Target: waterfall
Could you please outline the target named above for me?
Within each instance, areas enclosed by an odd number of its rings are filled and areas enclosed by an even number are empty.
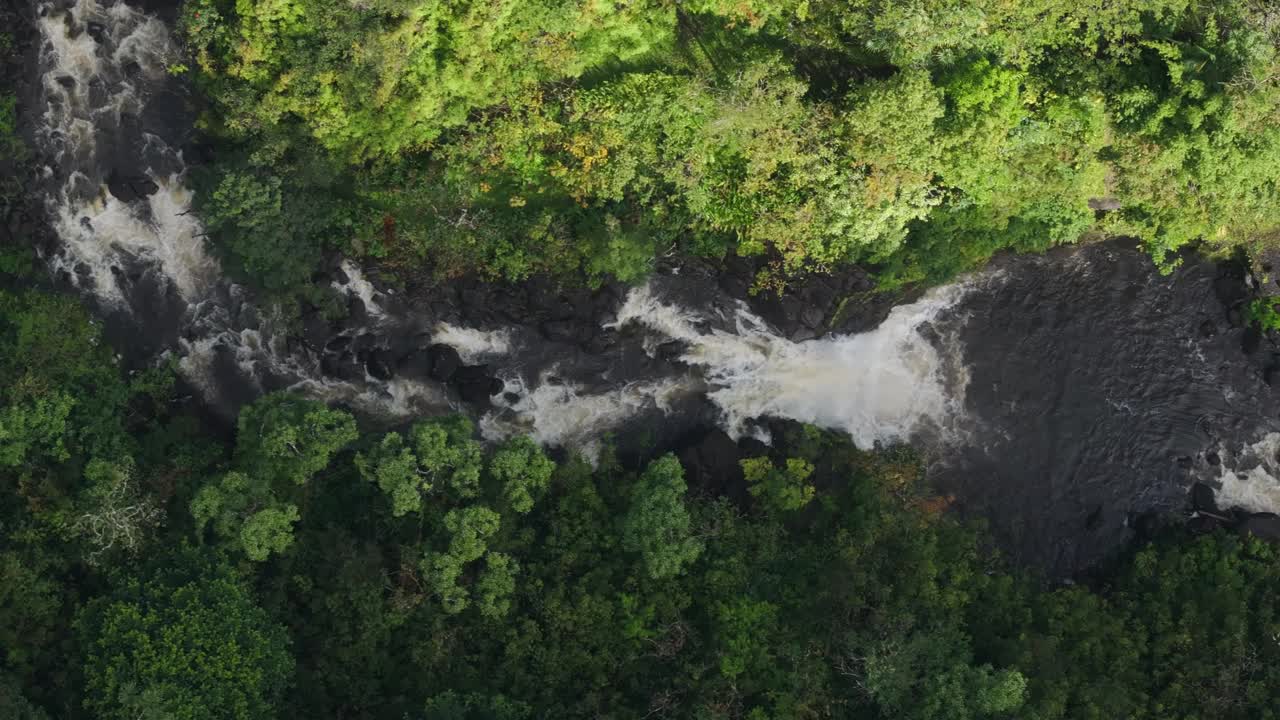
[[[733,316],[734,330],[699,330],[705,321],[678,307],[664,302],[648,286],[632,290],[618,314],[614,327],[633,323],[646,327],[662,339],[680,341],[686,348],[680,360],[703,371],[711,390],[707,397],[721,409],[727,431],[735,437],[751,432],[750,421],[765,416],[792,419],[846,432],[862,447],[908,440],[923,432],[951,434],[959,427],[956,420],[962,413],[966,380],[957,347],[951,346],[948,359],[923,331],[944,311],[954,306],[964,295],[967,287],[961,284],[939,288],[918,302],[896,307],[879,327],[867,333],[793,342],[772,332],[764,321],[741,305]],[[952,336],[939,341],[955,343]]]
[[[550,369],[526,392],[519,376],[504,378],[517,400],[497,399],[498,410],[482,419],[482,430],[491,440],[525,432],[544,444],[589,447],[604,432],[618,428],[635,415],[649,411],[668,411],[674,397],[701,391],[720,410],[723,428],[734,437],[750,434],[767,441],[767,434],[753,422],[764,417],[786,418],[847,432],[860,447],[932,437],[953,440],[958,436],[966,379],[957,348],[944,346],[955,338],[930,339],[927,327],[966,294],[966,285],[953,285],[934,291],[918,302],[895,308],[881,326],[871,332],[796,342],[782,338],[743,305],[735,309],[731,330],[710,327],[711,319],[662,300],[651,284],[631,290],[609,327],[617,330],[633,323],[650,331],[643,344],[651,355],[664,342],[679,341],[685,348],[679,360],[691,368],[691,375],[625,383],[594,394]],[[484,346],[473,337],[466,344]]]

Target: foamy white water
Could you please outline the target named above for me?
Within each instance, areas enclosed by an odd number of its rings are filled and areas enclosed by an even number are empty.
[[[511,348],[511,334],[504,330],[494,330],[488,331],[455,326],[446,322],[437,323],[432,339],[433,343],[448,345],[454,348],[465,363],[474,364],[484,359],[510,354]]]
[[[92,0],[82,0],[64,14],[46,11],[38,23],[44,39],[42,84],[48,100],[40,139],[45,151],[65,177],[51,208],[52,221],[64,244],[60,255],[49,260],[54,270],[66,270],[75,283],[81,280],[76,268],[87,270],[91,292],[106,303],[124,300],[112,270],[129,257],[155,263],[187,302],[196,301],[220,275],[218,265],[205,251],[201,225],[190,212],[192,198],[181,177],[148,175],[160,189],[143,203],[126,204],[109,194],[101,178],[89,176],[107,163],[99,154],[112,151],[110,139],[99,134],[119,125],[125,115],[139,116],[144,104],[143,90],[120,69],[128,65],[152,81],[164,78],[167,64],[178,57],[163,23],[120,2],[106,8]],[[180,166],[180,158],[154,135],[145,135],[145,150],[171,155]],[[110,42],[106,47],[84,30],[91,21],[102,25]]]
[[[254,309],[241,288],[225,281],[218,263],[206,249],[204,229],[192,210],[193,193],[186,187],[181,154],[155,135],[136,131],[150,94],[166,87],[168,66],[183,60],[164,23],[122,2],[101,3],[97,0],[79,0],[66,11],[43,5],[39,22],[43,42],[41,58],[46,105],[36,137],[49,164],[44,175],[60,183],[51,195],[49,211],[54,228],[63,242],[58,254],[46,259],[54,271],[65,270],[72,282],[107,306],[126,309],[127,285],[121,285],[119,270],[132,260],[155,269],[177,292],[185,306],[184,332],[178,342],[178,370],[210,400],[223,400],[218,369],[233,368],[250,390],[265,392],[264,380],[330,402],[342,402],[375,415],[399,417],[449,410],[448,401],[440,385],[408,379],[350,381],[324,376],[318,358],[304,348],[290,348],[274,311]],[[129,152],[136,155],[131,166],[158,186],[154,194],[125,203],[106,188],[108,171]],[[338,292],[359,297],[374,320],[384,317],[377,290],[352,261],[342,263],[349,281],[333,285]],[[132,122],[133,135],[122,132]],[[91,22],[101,31],[88,31]]]
[[[385,310],[376,302],[377,289],[364,275],[362,269],[355,263],[349,259],[344,259],[341,264],[341,268],[348,278],[347,283],[341,283],[335,280],[330,284],[334,289],[341,293],[358,297],[362,302],[369,316],[376,320],[382,318],[385,314]]]
[[[1280,433],[1273,432],[1266,435],[1256,443],[1244,447],[1242,451],[1232,456],[1223,456],[1217,481],[1222,485],[1215,495],[1218,506],[1224,508],[1239,507],[1250,511],[1280,513]]]
[[[863,448],[879,442],[905,441],[921,431],[950,432],[962,411],[966,379],[960,366],[950,368],[933,342],[920,332],[944,310],[953,306],[967,291],[962,284],[938,289],[917,302],[895,308],[880,327],[867,333],[794,342],[773,333],[764,321],[741,306],[736,313],[734,333],[718,329],[699,331],[699,316],[659,299],[648,285],[631,291],[613,325],[640,324],[666,338],[682,341],[688,346],[682,361],[701,368],[714,389],[707,396],[723,411],[726,430],[735,437],[751,432],[748,421],[767,416],[790,419],[845,431]]]
[[[125,307],[118,269],[128,261],[141,261],[164,275],[188,307],[180,364],[183,374],[213,398],[219,393],[217,369],[232,366],[260,391],[283,384],[319,398],[392,414],[412,414],[441,409],[446,401],[440,386],[411,380],[339,379],[325,376],[312,350],[289,346],[267,321],[223,279],[217,261],[205,250],[203,228],[190,210],[193,197],[184,184],[182,158],[159,137],[146,134],[134,145],[119,145],[126,118],[141,116],[150,92],[165,85],[167,66],[182,59],[164,24],[118,1],[108,7],[96,0],[81,0],[67,12],[45,7],[40,22],[47,107],[40,137],[51,175],[62,184],[49,208],[64,247],[50,263],[106,304]],[[894,311],[880,329],[860,335],[795,343],[778,336],[743,307],[736,311],[733,330],[701,331],[698,315],[660,300],[649,287],[634,289],[619,312],[616,324],[638,323],[652,331],[649,346],[672,338],[688,345],[683,361],[700,370],[702,377],[650,379],[590,393],[581,385],[553,382],[545,373],[529,391],[504,378],[518,399],[496,398],[498,410],[481,420],[486,436],[497,438],[525,431],[544,444],[586,448],[639,412],[666,409],[673,394],[712,388],[709,397],[722,411],[725,426],[734,436],[753,431],[751,421],[764,416],[788,418],[844,430],[861,445],[906,439],[925,429],[947,429],[960,410],[964,383],[920,330],[963,293],[956,286]],[[480,330],[441,323],[434,328],[433,341],[453,346],[467,364],[500,360],[516,350],[509,331]],[[161,171],[144,162],[138,164],[159,190],[144,199],[123,203],[104,187],[105,175],[123,152],[136,152],[169,169]],[[376,288],[353,262],[342,264],[348,281],[332,285],[338,292],[359,297],[375,322],[389,321]],[[102,25],[103,33],[86,32],[89,22]],[[236,310],[219,306],[230,295]]]
[[[520,378],[512,377],[504,379],[509,389],[520,397],[516,402],[509,402],[501,396],[494,401],[500,409],[482,416],[479,424],[483,438],[495,442],[517,435],[528,435],[541,445],[573,448],[592,461],[597,457],[601,438],[641,412],[652,410],[669,411],[672,397],[689,389],[688,381],[678,378],[630,383],[618,388],[600,393],[588,393],[574,383],[553,380],[550,373],[544,373],[533,390],[528,390]]]

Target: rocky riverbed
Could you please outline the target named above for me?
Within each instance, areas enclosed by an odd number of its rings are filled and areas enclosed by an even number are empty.
[[[6,242],[36,243],[55,283],[82,294],[95,308],[131,368],[174,358],[193,397],[225,418],[265,391],[288,389],[351,407],[370,421],[396,425],[416,416],[456,411],[471,414],[489,440],[526,432],[544,444],[591,454],[609,438],[634,455],[674,448],[700,485],[726,488],[742,447],[757,449],[778,436],[778,422],[808,422],[849,433],[863,447],[910,441],[930,460],[932,481],[960,513],[986,519],[1007,555],[1061,577],[1081,572],[1127,540],[1151,513],[1179,516],[1195,483],[1217,490],[1216,506],[1250,513],[1280,509],[1280,471],[1268,438],[1280,438],[1276,382],[1280,364],[1274,340],[1248,325],[1243,309],[1265,278],[1254,278],[1243,263],[1186,256],[1178,270],[1163,276],[1140,250],[1121,240],[996,261],[986,270],[929,292],[880,292],[862,269],[805,278],[780,295],[750,293],[753,261],[681,258],[664,261],[644,285],[588,288],[540,276],[515,285],[464,278],[443,283],[398,277],[338,256],[313,280],[333,301],[282,309],[226,276],[193,211],[187,175],[199,158],[192,129],[193,99],[165,67],[179,57],[157,8],[82,1],[9,6],[23,60],[5,66],[21,97],[24,132],[36,153],[14,172],[28,174],[29,201],[5,217]],[[1232,526],[1258,525],[1251,514],[1230,514]]]

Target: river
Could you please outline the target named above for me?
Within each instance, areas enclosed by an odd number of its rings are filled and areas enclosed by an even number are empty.
[[[893,308],[874,329],[845,333],[832,306],[802,308],[809,329],[780,328],[741,293],[690,267],[666,266],[644,285],[587,292],[550,287],[446,289],[427,299],[404,297],[372,281],[350,260],[335,267],[328,284],[357,310],[348,321],[291,328],[280,313],[225,277],[193,212],[183,151],[192,131],[181,84],[167,70],[182,60],[163,21],[127,4],[79,0],[38,7],[40,95],[34,137],[47,167],[38,181],[62,245],[44,259],[55,276],[79,289],[131,355],[152,361],[173,354],[186,381],[225,413],[270,390],[292,389],[388,422],[452,411],[470,412],[488,440],[526,432],[542,443],[593,454],[606,434],[655,427],[670,433],[713,424],[732,436],[768,441],[767,417],[795,420],[843,431],[862,447],[910,441],[927,455],[934,484],[964,513],[987,519],[1001,547],[1015,559],[1067,575],[1087,567],[1132,534],[1133,519],[1143,511],[1180,509],[1195,479],[1214,483],[1222,503],[1259,511],[1280,511],[1280,403],[1267,378],[1277,359],[1269,342],[1246,330],[1238,314],[1248,278],[1239,267],[1188,256],[1175,272],[1162,276],[1142,252],[1119,241],[998,260],[989,268]],[[467,386],[439,380],[440,345],[450,346],[474,372]]]

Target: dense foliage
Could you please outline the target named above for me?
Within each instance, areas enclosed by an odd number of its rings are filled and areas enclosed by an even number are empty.
[[[486,447],[466,417],[423,418],[399,428],[365,427],[346,411],[288,394],[267,395],[242,410],[233,428],[218,427],[176,398],[170,366],[127,374],[80,303],[13,278],[33,260],[28,238],[0,246],[0,718],[255,719],[864,718],[885,720],[1271,718],[1280,688],[1280,550],[1249,537],[1171,533],[1132,549],[1087,586],[1048,586],[1003,562],[980,531],[948,515],[909,450],[859,451],[840,435],[795,426],[772,451],[691,486],[680,458],[660,453],[632,467],[604,450],[597,463],[549,454],[525,437]],[[542,270],[634,280],[669,253],[762,256],[761,287],[851,261],[875,266],[884,284],[939,280],[1004,248],[1036,250],[1094,234],[1136,234],[1162,263],[1198,239],[1218,247],[1272,243],[1280,225],[1275,169],[1280,166],[1280,13],[1261,0],[694,0],[427,2],[423,0],[187,0],[181,19],[215,159],[203,169],[200,211],[213,243],[235,271],[274,291],[307,284],[327,248],[376,258],[394,272],[522,277]],[[0,87],[0,167],[19,159],[14,96]],[[1280,316],[1271,297],[1251,306],[1254,321],[1275,328]]]
[[[1279,557],[1273,546],[1228,535],[1172,536],[1134,551],[1095,587],[1044,588],[1001,564],[976,531],[950,519],[922,484],[920,466],[907,451],[861,452],[838,435],[797,427],[770,456],[746,459],[740,475],[690,487],[681,462],[668,454],[631,469],[605,452],[595,468],[572,456],[556,463],[526,438],[484,448],[464,417],[424,419],[393,431],[360,429],[348,413],[288,395],[269,395],[243,410],[232,443],[169,401],[165,370],[124,377],[86,314],[70,299],[32,291],[0,295],[0,713],[7,718],[415,718],[954,718],[1269,718],[1280,681]]]
[[[203,122],[223,148],[207,179],[204,212],[214,236],[245,271],[273,288],[304,282],[324,246],[379,257],[397,271],[451,274],[476,269],[513,279],[544,269],[633,279],[667,252],[764,255],[763,284],[852,261],[877,265],[885,282],[937,280],[1006,248],[1037,250],[1095,233],[1140,236],[1160,262],[1174,262],[1172,250],[1200,239],[1215,247],[1272,243],[1280,224],[1274,169],[1280,161],[1280,13],[1263,0],[772,0],[436,3],[418,0],[189,0],[182,20],[199,83],[213,103]]]

